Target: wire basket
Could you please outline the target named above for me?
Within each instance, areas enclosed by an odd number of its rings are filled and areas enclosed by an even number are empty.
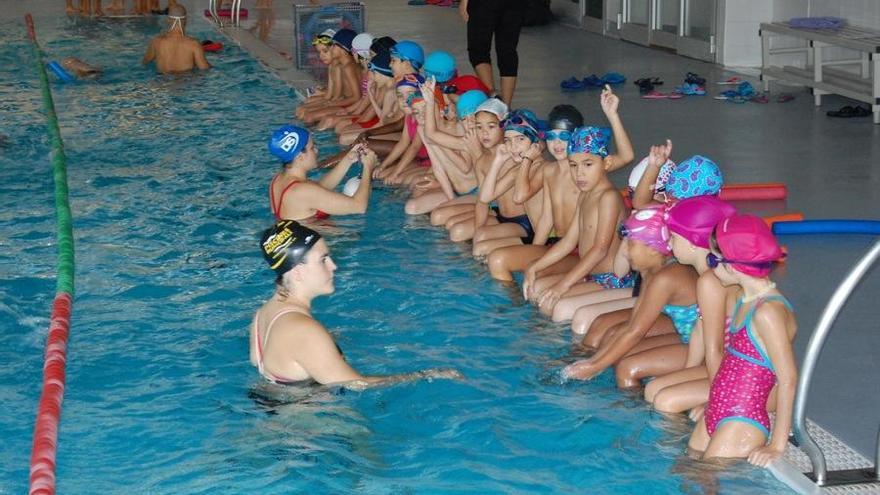
[[[313,5],[293,5],[294,33],[294,53],[296,53],[296,60],[297,68],[308,69],[323,67],[311,43],[313,37],[327,29],[337,30],[347,28],[359,33],[364,32],[366,28],[366,13],[365,4],[358,2],[346,2],[319,6]]]

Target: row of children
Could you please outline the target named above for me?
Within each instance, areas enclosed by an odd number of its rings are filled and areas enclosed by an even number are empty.
[[[572,321],[572,329],[592,356],[567,366],[562,373],[571,379],[589,379],[613,366],[620,388],[640,387],[646,379],[645,398],[660,412],[688,413],[697,423],[689,444],[695,456],[745,458],[764,467],[782,454],[787,444],[796,379],[796,368],[791,345],[797,328],[791,307],[768,277],[783,253],[763,219],[738,213],[733,206],[717,198],[724,179],[715,162],[698,154],[675,164],[671,159],[672,143],[651,147],[649,155],[631,170],[628,190],[623,194],[612,184],[608,174],[627,167],[636,155],[617,110],[621,100],[606,86],[599,103],[610,127],[585,125],[580,111],[569,105],[557,105],[544,122],[527,109],[510,110],[500,99],[487,94],[475,76],[458,76],[453,57],[442,51],[425,56],[418,43],[341,30],[316,36],[314,43],[329,69],[328,84],[296,109],[297,118],[320,129],[334,128],[349,149],[323,163],[334,167],[318,182],[310,182],[306,174],[319,166],[314,143],[305,127],[285,126],[274,133],[268,147],[284,166],[269,188],[272,210],[278,220],[303,220],[316,216],[362,212],[367,208],[372,178],[410,190],[406,214],[430,214],[431,224],[446,227],[453,242],[472,241],[473,256],[485,261],[494,279],[512,282],[514,272],[523,272],[523,296],[556,321]],[[333,191],[355,162],[364,164],[360,183],[346,195]],[[768,411],[776,411],[776,422],[772,432]]]

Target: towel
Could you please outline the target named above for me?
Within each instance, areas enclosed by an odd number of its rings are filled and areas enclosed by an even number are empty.
[[[789,22],[790,27],[804,29],[827,29],[834,30],[843,28],[846,22],[844,19],[835,17],[803,17],[801,18],[792,18]]]

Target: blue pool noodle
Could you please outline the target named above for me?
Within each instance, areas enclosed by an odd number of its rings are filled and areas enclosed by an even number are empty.
[[[47,66],[61,81],[66,82],[70,82],[75,81],[75,78],[70,74],[56,61],[52,61],[47,64]]]
[[[872,220],[854,220],[836,219],[834,220],[809,220],[793,222],[777,222],[773,224],[773,233],[778,235],[797,234],[859,234],[880,235],[880,221]]]

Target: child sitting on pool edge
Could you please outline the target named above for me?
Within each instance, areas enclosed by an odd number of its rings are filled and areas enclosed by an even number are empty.
[[[544,314],[551,315],[557,302],[576,285],[589,285],[578,289],[578,294],[604,288],[625,288],[633,286],[634,278],[630,273],[620,278],[613,273],[613,263],[620,245],[617,235],[617,227],[627,215],[622,196],[606,175],[613,162],[606,159],[612,130],[606,128],[582,127],[575,130],[568,145],[570,166],[576,167],[576,184],[582,192],[579,206],[569,229],[563,238],[526,270],[523,290],[526,298],[536,303]],[[567,257],[574,249],[578,249],[580,259],[574,268],[561,275],[549,275],[538,279],[539,273]]]

